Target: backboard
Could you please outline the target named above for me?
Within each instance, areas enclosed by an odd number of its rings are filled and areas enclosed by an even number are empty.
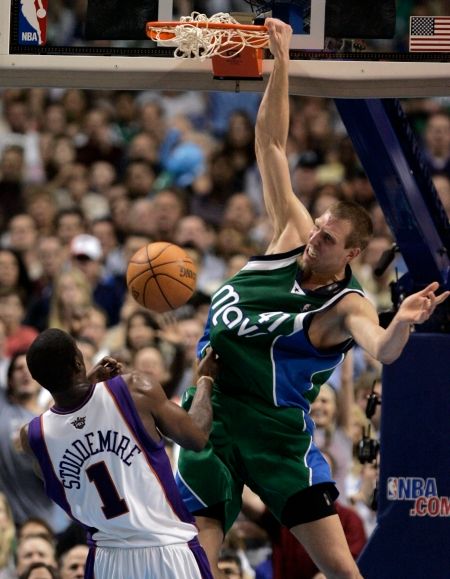
[[[109,89],[184,89],[235,91],[262,91],[272,64],[270,52],[266,50],[263,65],[263,81],[234,81],[213,79],[210,62],[190,59],[173,59],[173,48],[158,46],[145,37],[141,28],[146,19],[177,20],[181,15],[174,12],[172,0],[87,0],[84,13],[56,9],[51,0],[1,0],[0,5],[0,86],[9,87],[49,86]],[[446,14],[426,14],[422,1],[414,0],[407,12],[397,12],[387,36],[381,28],[378,39],[367,34],[368,22],[358,14],[353,15],[342,8],[349,5],[348,0],[305,0],[264,2],[273,5],[273,10],[257,14],[254,1],[248,4],[248,11],[239,15],[250,21],[270,15],[292,18],[294,33],[290,62],[291,93],[302,95],[351,98],[446,96],[450,94],[450,46],[431,44],[431,50],[410,51],[410,19],[412,15],[427,17],[440,16],[445,20]],[[391,0],[368,4],[388,8],[396,3]],[[334,24],[341,19],[347,27],[339,29]],[[355,37],[339,37],[341,31]],[[359,29],[354,22],[366,25]],[[366,0],[354,4],[363,5]],[[367,19],[374,17],[368,12]]]

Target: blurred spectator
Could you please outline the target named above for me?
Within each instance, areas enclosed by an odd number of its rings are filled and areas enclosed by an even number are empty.
[[[257,112],[261,99],[261,93],[248,93],[250,92],[231,94],[226,92],[212,91],[207,94],[209,116],[211,129],[214,135],[222,138],[229,126],[229,121],[232,114],[236,111],[240,111],[246,114],[250,118],[252,126],[254,126]]]
[[[378,312],[389,310],[392,306],[391,289],[391,283],[396,281],[396,267],[398,264],[394,260],[388,265],[383,273],[379,274],[374,273],[383,254],[392,248],[393,242],[392,237],[378,236],[374,236],[370,241],[365,251],[357,258],[352,266],[355,275],[376,308]]]
[[[6,326],[4,321],[0,317],[0,390],[6,388],[7,376],[7,370],[10,362],[10,358],[6,354]]]
[[[21,524],[18,530],[18,540],[20,541],[23,539],[33,536],[38,536],[43,537],[52,543],[55,543],[55,535],[52,528],[50,526],[46,521],[38,517],[30,517]]]
[[[16,532],[15,531],[15,525],[10,505],[4,493],[0,492],[0,579],[15,579],[14,564],[14,545]]]
[[[448,218],[450,221],[450,179],[447,175],[443,174],[435,174],[432,179],[437,192],[439,197],[446,212]]]
[[[121,147],[118,144],[111,126],[107,111],[99,107],[95,107],[87,111],[83,120],[82,133],[78,140],[83,142],[77,149],[77,161],[88,167],[97,161],[106,161],[116,167],[120,165],[123,154]]]
[[[346,494],[346,476],[352,465],[353,448],[352,433],[352,421],[351,410],[354,402],[353,379],[353,359],[351,353],[348,353],[341,367],[340,381],[340,387],[337,392],[328,384],[323,384],[317,396],[311,406],[310,414],[316,425],[313,440],[317,447],[322,451],[333,456],[333,477],[340,494],[340,499],[343,504],[347,503]]]
[[[76,545],[62,555],[61,556],[59,562],[60,579],[83,579],[84,577],[85,567],[89,549],[87,545],[81,544],[83,545]]]
[[[253,166],[256,160],[254,142],[254,124],[248,114],[244,111],[236,110],[231,115],[228,122],[228,127],[224,137],[222,150],[228,159],[230,164],[233,169],[235,181],[235,188],[238,190],[243,190],[245,182],[245,175],[247,170]]]
[[[224,207],[227,197],[240,189],[235,182],[235,175],[229,159],[224,152],[220,151],[212,154],[208,160],[207,167],[204,174],[198,177],[193,183],[191,187],[193,195],[191,199],[190,208],[191,213],[200,216],[208,222],[215,226],[220,225]]]
[[[4,288],[0,290],[0,318],[3,322],[5,326],[5,353],[7,357],[10,357],[18,351],[27,349],[38,334],[36,329],[23,323],[25,312],[24,303],[20,293],[16,290]]]
[[[36,253],[36,246],[38,238],[38,231],[34,219],[29,215],[23,213],[15,215],[9,222],[7,235],[8,237],[8,246],[20,254],[27,270],[28,275],[31,280],[35,280],[41,275],[41,265]]]
[[[24,204],[23,191],[24,187],[23,182],[24,160],[22,148],[17,146],[8,146],[0,154],[0,228],[2,229],[9,220],[16,214],[23,212],[24,208]]]
[[[45,131],[56,137],[62,136],[67,134],[67,114],[61,102],[55,102],[47,105],[44,115],[44,121]]]
[[[134,159],[129,162],[125,171],[124,181],[127,191],[128,196],[132,199],[147,197],[152,191],[156,176],[154,168],[151,163],[144,159]]]
[[[182,190],[174,189],[163,189],[154,195],[153,202],[154,238],[159,241],[172,241],[178,221],[186,214],[186,202],[184,194]]]
[[[78,336],[76,339],[77,346],[81,352],[87,371],[91,370],[95,364],[97,349],[94,343],[90,338],[83,336]]]
[[[312,150],[309,150],[302,153],[299,158],[296,166],[293,172],[293,188],[295,193],[301,196],[303,202],[308,206],[310,206],[314,200],[316,191],[319,185],[318,168],[321,164],[321,160],[316,152]]]
[[[80,329],[83,318],[87,313],[88,308],[93,305],[92,290],[90,285],[85,275],[79,270],[75,268],[61,273],[55,277],[53,291],[51,295],[49,307],[49,316],[47,326],[65,330],[72,334]]]
[[[153,346],[145,346],[137,351],[132,362],[134,369],[158,381],[167,393],[168,389],[173,390],[173,386],[168,384],[171,377],[163,356],[158,348]]]
[[[426,123],[424,133],[424,154],[430,170],[431,174],[441,173],[450,178],[450,117],[445,111],[440,112],[436,112],[429,116]]]
[[[379,474],[378,469],[378,460],[371,463],[366,463],[362,465],[359,479],[359,483],[355,491],[350,497],[350,503],[357,513],[363,523],[366,536],[370,537],[374,530],[376,525],[377,519],[376,513],[375,496]]]
[[[109,350],[105,344],[108,318],[106,312],[101,308],[95,305],[88,308],[81,328],[78,334],[78,338],[86,338],[91,341],[95,349],[94,363],[98,361],[103,357],[109,354]]]
[[[27,190],[26,205],[26,212],[34,219],[39,235],[52,235],[54,232],[54,223],[57,210],[57,205],[53,196],[47,189],[39,188]]]
[[[218,567],[221,572],[229,579],[243,579],[243,573],[242,568],[241,561],[238,555],[233,551],[229,549],[224,549],[219,556],[218,563]]]
[[[68,248],[72,239],[76,236],[85,232],[86,226],[86,219],[82,210],[74,207],[73,208],[60,210],[55,217],[55,232],[63,247]]]
[[[6,130],[0,133],[0,152],[17,149],[20,153],[20,173],[26,183],[39,182],[43,177],[39,147],[39,136],[37,130],[37,126],[36,111],[32,110],[31,103],[27,103],[26,97],[24,92],[20,97],[4,101],[4,119],[7,125]],[[28,95],[33,94],[32,90]],[[15,165],[18,170],[19,165]]]
[[[29,297],[33,291],[33,284],[29,276],[24,263],[19,253],[11,249],[5,248],[0,248],[0,289],[5,290],[17,290],[24,300]]]
[[[187,246],[192,245],[199,253],[199,266],[197,274],[197,290],[210,294],[215,291],[224,278],[225,266],[224,260],[214,254],[214,247],[215,235],[211,227],[207,224],[203,218],[195,215],[188,215],[181,218],[177,224],[173,239],[176,244],[183,246]]]
[[[81,163],[65,161],[61,163],[61,170],[49,184],[53,191],[59,207],[63,209],[79,208],[88,221],[103,216],[109,212],[108,200],[102,194],[91,189],[90,180],[90,169]],[[99,166],[95,162],[92,167]]]
[[[104,198],[105,194],[116,181],[117,177],[117,172],[114,166],[105,161],[97,161],[91,166],[88,174],[89,178],[89,188],[94,194],[98,195],[102,198]]]
[[[158,166],[159,162],[158,143],[155,137],[148,133],[144,132],[139,132],[130,141],[127,152],[127,162],[140,160],[146,162],[154,169]]]
[[[130,204],[129,200],[124,198],[116,200],[112,205],[112,210],[113,217],[116,227],[122,234],[135,236],[146,237],[148,242],[151,239],[157,239],[156,228],[156,216],[154,212],[154,201],[148,198],[140,198],[135,200]],[[116,214],[119,210],[122,214],[120,215]]]
[[[157,341],[157,333],[159,329],[159,325],[154,315],[150,312],[141,308],[139,310],[131,314],[127,319],[125,339],[125,346],[129,349],[133,356],[141,348],[154,345]]]
[[[381,403],[382,389],[382,383],[380,374],[376,371],[372,370],[367,370],[361,374],[355,383],[355,403],[360,406],[363,411],[366,413],[367,403],[371,394],[374,393],[378,398]],[[381,404],[378,403],[375,408],[375,412],[370,420],[372,427],[372,434],[374,437],[378,437],[381,423]]]
[[[56,277],[62,269],[65,256],[62,246],[58,238],[54,236],[43,236],[39,238],[37,245],[37,257],[41,265],[41,275],[35,282],[35,287],[33,296],[29,298],[25,323],[34,327],[40,331],[46,329],[48,323],[50,303]]]
[[[229,197],[225,205],[222,225],[225,226],[231,227],[244,234],[247,236],[251,236],[251,231],[256,224],[256,213],[252,201],[243,193],[235,193]]]
[[[38,517],[49,522],[52,528],[58,531],[62,531],[67,522],[59,516],[59,508],[54,505],[46,495],[42,482],[35,473],[31,461],[22,453],[19,438],[20,428],[45,409],[38,403],[42,388],[33,380],[27,366],[25,353],[18,353],[12,357],[8,372],[8,382],[6,392],[0,390],[0,491],[5,494],[11,507],[16,524],[21,525],[31,517]],[[23,567],[18,572],[23,572]]]
[[[60,577],[56,570],[52,565],[48,565],[42,562],[35,562],[30,565],[17,579],[60,579]]]
[[[104,216],[93,221],[91,228],[92,235],[96,237],[100,242],[103,256],[104,268],[104,273],[112,276],[123,275],[126,270],[126,263],[123,256],[123,251],[118,239],[116,228],[112,218],[108,216]]]
[[[40,236],[37,245],[37,257],[41,265],[41,275],[35,282],[35,292],[39,295],[45,295],[49,286],[51,286],[56,276],[61,270],[63,266],[65,257],[60,240],[55,236]]]
[[[178,323],[178,330],[181,338],[181,342],[183,349],[183,364],[182,373],[180,379],[177,383],[172,396],[180,399],[185,390],[192,384],[194,373],[194,366],[196,362],[197,354],[197,344],[203,334],[203,326],[201,322],[198,318],[192,317],[191,318],[181,319]]]
[[[121,143],[129,144],[138,131],[139,128],[137,120],[138,116],[138,109],[134,93],[124,90],[122,91],[114,91],[112,96],[114,103],[114,120],[112,127],[114,134]]]
[[[17,548],[17,562],[16,569],[19,576],[27,571],[32,564],[36,563],[43,563],[52,567],[56,568],[55,548],[53,544],[43,537],[35,537],[31,536],[20,541]]]
[[[116,277],[109,275],[104,275],[102,261],[103,255],[100,242],[95,236],[87,234],[76,235],[72,240],[70,246],[71,262],[73,267],[79,269],[85,276],[90,286],[94,302],[105,311],[107,317],[108,326],[117,324],[119,318],[119,312],[122,305],[126,288],[125,280],[121,277]]]

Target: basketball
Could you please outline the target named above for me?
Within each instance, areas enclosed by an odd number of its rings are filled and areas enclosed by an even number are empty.
[[[127,269],[127,286],[134,299],[141,305],[150,310],[161,313],[173,310],[185,304],[190,298],[195,290],[197,273],[196,268],[190,256],[180,246],[167,242],[153,242],[139,249],[130,259]]]

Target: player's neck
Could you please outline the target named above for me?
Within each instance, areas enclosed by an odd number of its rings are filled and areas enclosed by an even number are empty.
[[[85,382],[87,383],[79,383],[75,384],[67,389],[63,392],[53,393],[55,404],[58,408],[74,408],[81,405],[84,401],[92,388],[92,384]]]
[[[345,270],[337,274],[328,272],[318,272],[308,267],[304,267],[302,273],[301,286],[307,289],[312,289],[312,290],[343,280],[345,277]]]

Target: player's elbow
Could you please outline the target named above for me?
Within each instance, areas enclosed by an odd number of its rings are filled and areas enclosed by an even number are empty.
[[[401,353],[401,351],[384,351],[382,348],[375,357],[380,362],[384,365],[389,365],[396,361],[399,357]]]

